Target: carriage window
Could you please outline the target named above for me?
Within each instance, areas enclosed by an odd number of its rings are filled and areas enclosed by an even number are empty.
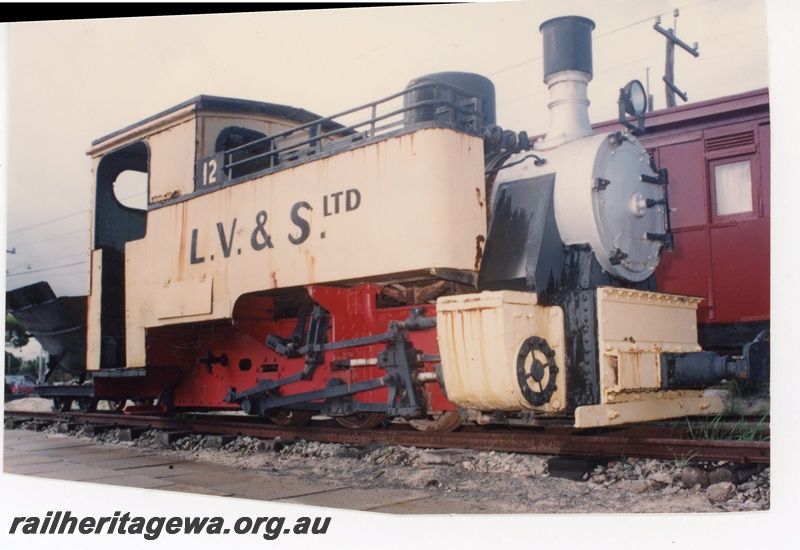
[[[753,204],[751,172],[751,165],[749,160],[730,163],[714,165],[714,174],[717,216],[749,212],[753,211]]]

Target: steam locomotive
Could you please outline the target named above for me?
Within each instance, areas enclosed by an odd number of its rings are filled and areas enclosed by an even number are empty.
[[[282,105],[202,95],[93,142],[90,151],[95,179],[89,297],[56,298],[45,282],[8,292],[7,307],[51,353],[50,373],[63,369],[87,384],[42,386],[37,390],[63,411],[75,404],[88,411],[103,399],[131,411],[240,410],[285,425],[302,424],[323,413],[349,428],[370,428],[392,419],[403,419],[419,430],[455,430],[465,419],[483,423],[569,414],[581,428],[721,412],[723,402],[702,390],[726,378],[768,379],[769,341],[763,333],[735,357],[703,351],[697,342],[697,298],[657,293],[653,274],[665,250],[672,248],[667,171],[659,170],[635,136],[644,126],[644,89],[635,81],[620,91],[620,122],[624,130],[595,135],[588,118],[587,86],[592,77],[591,19],[561,16],[540,25],[545,44],[544,82],[549,87],[551,120],[548,134],[540,140],[496,126],[494,86],[489,79],[470,73],[439,73],[415,79],[400,93],[328,118]],[[148,204],[143,211],[122,205],[114,193],[115,180],[129,171],[147,174]]]

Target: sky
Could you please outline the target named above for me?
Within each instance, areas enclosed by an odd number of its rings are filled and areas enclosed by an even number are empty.
[[[90,158],[85,154],[92,141],[202,93],[293,105],[325,116],[396,93],[415,77],[434,72],[454,70],[480,73],[492,79],[496,87],[499,125],[535,135],[547,131],[547,91],[542,81],[542,39],[537,27],[551,16],[580,15],[594,19],[594,78],[589,90],[593,122],[616,118],[618,89],[633,78],[648,83],[657,109],[665,107],[663,75],[666,39],[651,28],[659,14],[664,28],[675,27],[674,9],[678,7],[677,35],[687,43],[699,42],[700,58],[677,49],[675,81],[693,102],[768,86],[769,78],[766,11],[763,0],[604,0],[595,2],[531,0],[458,5],[379,7],[298,11],[11,23],[8,34],[8,163],[8,218],[6,283],[8,290],[46,279],[59,295],[87,294],[92,179]]]
[[[476,72],[492,78],[497,90],[498,124],[511,130],[542,134],[548,129],[547,94],[542,78],[540,23],[554,16],[579,15],[594,19],[594,79],[589,87],[590,115],[593,123],[616,118],[618,89],[633,78],[649,84],[657,110],[665,107],[662,77],[666,40],[651,28],[659,14],[664,28],[674,27],[673,10],[678,7],[677,36],[688,43],[699,42],[700,58],[676,50],[675,82],[695,102],[769,86],[773,109],[772,134],[792,139],[773,139],[773,180],[793,182],[789,163],[797,154],[792,126],[800,120],[792,104],[799,88],[790,70],[795,63],[799,7],[790,0],[527,0],[453,5],[354,8],[307,11],[13,23],[0,27],[0,60],[6,59],[0,92],[8,97],[0,131],[0,182],[6,191],[7,243],[7,289],[47,279],[59,295],[86,294],[88,281],[89,209],[92,186],[91,163],[86,153],[92,141],[202,93],[287,104],[326,116],[392,94],[420,75],[451,70]],[[580,530],[563,518],[527,518],[528,524],[509,523],[501,539],[518,544],[565,543],[582,534],[584,542],[614,536],[616,547],[636,547],[635,541],[647,540],[649,548],[714,546],[724,539],[730,548],[763,543],[765,522],[775,537],[788,504],[787,487],[797,487],[797,475],[775,467],[772,512],[746,518],[747,528],[737,524],[737,518],[681,518],[668,529],[647,517],[632,523],[620,518],[583,518]],[[445,546],[444,538],[461,532],[462,539],[488,523],[482,519],[454,524],[454,519],[420,526],[422,547]],[[773,249],[777,267],[792,266],[778,250],[796,250],[794,217],[777,208],[773,217]],[[95,499],[131,498],[120,489],[89,487],[71,498],[88,513],[99,514]],[[182,511],[207,501],[162,494],[152,501],[149,492],[132,500],[141,507],[177,506]],[[782,308],[773,308],[773,333],[790,342],[795,329]],[[795,196],[790,184],[773,186],[774,204],[790,204]],[[5,474],[4,494],[22,494],[25,484]],[[351,548],[374,547],[368,539],[353,538]],[[774,297],[782,283],[773,266]],[[251,506],[229,503],[245,515]],[[774,415],[774,434],[785,421]],[[0,513],[0,531],[10,515]],[[354,526],[360,520],[339,514]],[[464,538],[461,546],[474,547]]]

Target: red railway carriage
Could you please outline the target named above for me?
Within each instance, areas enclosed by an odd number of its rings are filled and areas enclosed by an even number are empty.
[[[738,349],[770,326],[770,123],[768,89],[761,89],[740,94],[650,113],[646,117],[648,129],[638,138],[652,155],[657,166],[668,169],[670,185],[671,226],[675,243],[674,250],[665,254],[656,276],[658,288],[664,292],[697,296],[704,298],[698,309],[699,341],[703,348],[730,351]]]

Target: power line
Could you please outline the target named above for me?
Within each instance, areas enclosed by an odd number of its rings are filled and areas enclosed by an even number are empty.
[[[48,257],[42,260],[48,262],[70,258],[84,257],[88,256],[88,251],[84,251],[86,252],[77,253],[66,255],[55,257]]]
[[[501,73],[533,62],[539,60],[543,59],[543,56],[537,56],[539,57],[532,58],[521,62],[514,65],[510,66],[504,68],[493,72],[486,75],[487,77],[494,76]]]
[[[670,14],[674,12],[671,10],[666,12],[656,14],[649,17],[623,26],[602,34],[595,35],[592,37],[592,41],[607,37],[623,30],[645,23],[652,22],[656,17]],[[543,56],[537,56],[537,57],[529,59],[487,74],[486,76],[493,76],[524,65],[543,59]],[[720,0],[703,0],[678,9],[684,10],[691,9],[697,6],[716,2]]]
[[[615,70],[629,66],[639,62],[645,61],[657,55],[657,53],[652,53],[645,57],[641,57],[636,60],[604,70],[594,75],[596,78],[602,75],[605,75]],[[506,105],[527,99],[546,93],[548,90],[541,90],[534,93],[524,95],[508,101],[498,104],[498,108]],[[717,36],[713,39],[718,40],[730,36],[740,34],[747,31],[755,30],[759,28],[763,28],[763,24],[748,28]],[[626,28],[635,24],[639,24],[651,20],[647,19],[621,28],[599,36],[594,38],[599,38],[613,33]],[[711,0],[706,2],[699,2],[688,7],[690,8],[699,5],[718,1],[720,0]],[[526,61],[508,68],[515,68],[528,62]],[[735,52],[727,55],[742,55]],[[710,88],[707,86],[696,89],[705,89]],[[541,56],[530,60],[533,61],[541,58]],[[737,77],[737,81],[742,80],[742,77]],[[508,69],[504,69],[496,72],[501,72]],[[747,80],[754,79],[752,77],[745,79]],[[717,86],[718,84],[713,85]]]
[[[89,213],[89,209],[83,209],[83,210],[55,218],[12,230],[7,232],[8,235],[15,233],[25,231],[67,219],[79,215]],[[122,197],[116,197],[119,202],[139,196],[146,195],[146,190]]]
[[[15,233],[31,229],[52,223],[73,217],[82,214],[88,213],[88,209],[84,209],[84,210],[70,214],[66,215],[53,219],[41,222],[13,230],[8,232],[9,235]]]
[[[592,41],[594,41],[611,35],[634,26],[651,21],[659,15],[665,15],[663,14],[658,14],[651,17],[637,21],[602,34],[596,35],[592,37]],[[543,59],[543,56],[537,56],[537,57],[529,59],[488,74],[486,76],[493,76],[500,73]]]
[[[47,271],[78,265],[86,264],[89,262],[85,260],[86,261],[77,262],[53,267],[34,270],[29,270],[17,273],[6,274],[6,278],[11,277]]]
[[[74,235],[80,233],[87,233],[88,229],[84,228],[79,230],[61,234],[62,235],[53,236],[38,240],[19,243],[16,244],[15,247],[20,246],[25,246],[45,242],[62,238],[68,236]]]
[[[547,93],[548,90],[544,89],[546,90],[541,90],[531,94],[527,94],[523,96],[518,97],[514,99],[509,100],[497,105],[501,107],[527,99],[540,95]]]

